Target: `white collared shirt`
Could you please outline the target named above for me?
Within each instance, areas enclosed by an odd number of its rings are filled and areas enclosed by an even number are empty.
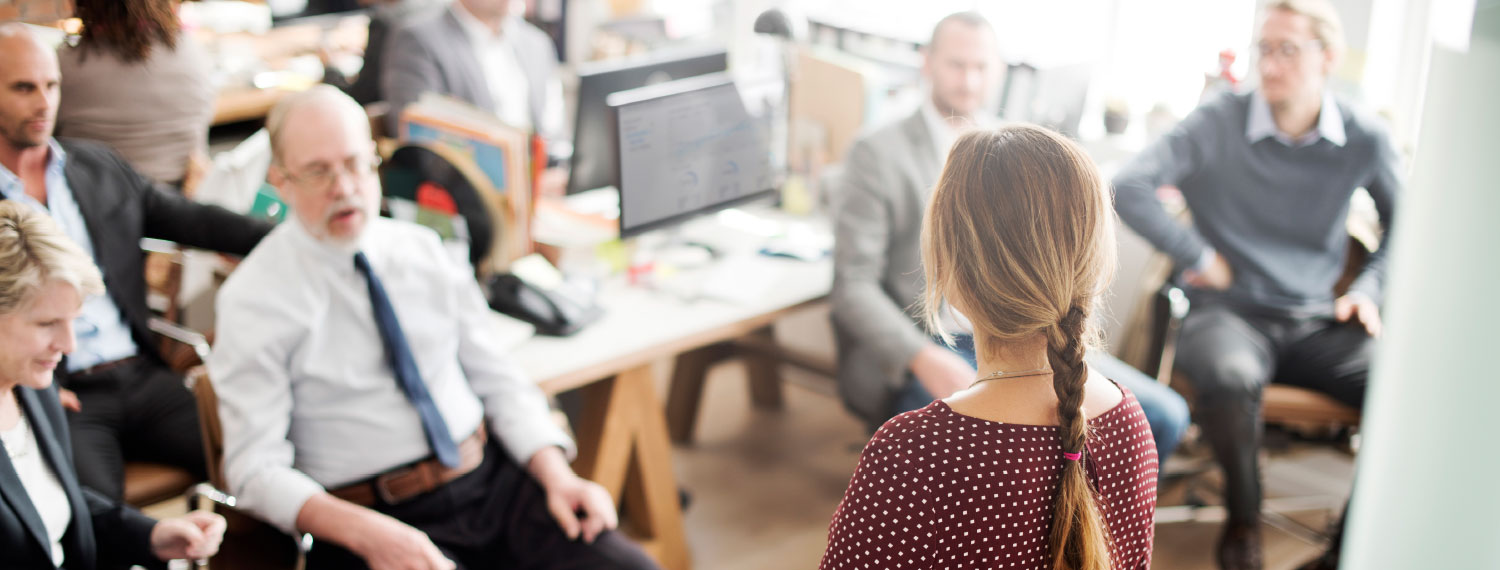
[[[23,411],[16,426],[8,430],[0,431],[0,439],[29,500],[41,519],[49,541],[51,560],[55,566],[61,568],[65,560],[65,552],[60,542],[72,521],[72,511],[71,504],[56,474],[45,459],[38,440],[27,416]]]
[[[939,165],[945,165],[950,151],[957,138],[969,129],[981,126],[989,126],[990,122],[965,128],[954,127],[937,109],[930,95],[924,98],[920,111],[927,129],[932,138],[933,146]],[[949,305],[945,304],[941,317],[943,327],[950,332],[968,334],[972,334],[973,330],[972,324],[967,317]]]
[[[1273,138],[1279,142],[1293,148],[1311,145],[1321,139],[1325,139],[1339,147],[1344,146],[1347,140],[1343,116],[1331,92],[1324,90],[1318,120],[1314,129],[1296,138],[1279,130],[1276,124],[1269,104],[1259,89],[1252,93],[1246,126],[1246,136],[1252,144],[1266,138]]]
[[[505,122],[518,128],[529,128],[533,126],[530,112],[529,81],[519,63],[515,49],[509,39],[515,36],[518,23],[514,17],[507,17],[498,33],[472,15],[460,2],[453,2],[450,8],[460,24],[474,49],[476,58],[483,72],[495,107],[493,111]]]
[[[930,96],[923,99],[921,110],[925,125],[932,138],[933,147],[940,165],[946,164],[948,153],[962,131],[952,126],[947,119],[940,114]]]
[[[513,365],[493,335],[494,319],[470,270],[450,258],[434,232],[413,224],[381,218],[372,220],[357,244],[343,249],[316,240],[293,218],[274,229],[234,272],[218,295],[217,339],[208,365],[219,398],[228,489],[249,511],[291,533],[303,502],[326,488],[337,488],[431,455],[417,410],[402,392],[387,359],[376,324],[365,277],[353,265],[353,252],[363,251],[390,298],[424,381],[456,442],[465,439],[488,417],[490,430],[518,463],[525,466],[535,452],[554,445],[573,455],[573,443],[552,420],[544,394]]]

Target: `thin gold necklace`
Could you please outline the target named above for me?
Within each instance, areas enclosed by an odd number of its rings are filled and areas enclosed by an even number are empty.
[[[1002,371],[996,371],[975,380],[970,387],[972,387],[984,382],[993,380],[1044,375],[1052,372],[1051,368],[1040,368],[1036,369],[1008,372]]]

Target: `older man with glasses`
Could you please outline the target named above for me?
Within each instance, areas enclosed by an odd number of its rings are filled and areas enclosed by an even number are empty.
[[[1182,331],[1176,366],[1190,378],[1197,396],[1196,418],[1225,473],[1226,526],[1217,551],[1221,568],[1261,568],[1259,517],[1262,494],[1258,461],[1261,394],[1272,380],[1320,391],[1356,408],[1362,406],[1373,347],[1382,325],[1379,310],[1392,220],[1401,183],[1399,159],[1384,127],[1373,117],[1331,93],[1327,84],[1344,48],[1337,13],[1324,0],[1280,0],[1269,2],[1258,40],[1260,87],[1247,94],[1227,94],[1205,104],[1116,175],[1117,210],[1124,221],[1177,262],[1194,305]],[[1380,248],[1369,257],[1347,293],[1335,298],[1334,287],[1343,271],[1348,244],[1345,222],[1355,189],[1367,189],[1387,230]],[[1164,211],[1154,191],[1165,184],[1180,187],[1192,216],[1192,225],[1180,225]]]
[[[308,568],[363,569],[545,568],[650,569],[657,565],[616,528],[615,502],[604,488],[573,473],[568,462],[574,444],[551,418],[544,394],[517,370],[493,335],[491,315],[470,267],[447,256],[436,234],[422,227],[376,216],[381,192],[368,122],[357,102],[326,84],[284,99],[267,117],[274,159],[268,176],[294,214],[268,236],[227,281],[219,297],[218,340],[208,366],[220,398],[226,482],[242,507],[286,531],[310,533],[316,541],[308,554]]]

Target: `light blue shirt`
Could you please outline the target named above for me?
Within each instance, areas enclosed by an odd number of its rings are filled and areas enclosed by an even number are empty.
[[[85,300],[81,314],[75,322],[76,348],[67,358],[67,368],[70,373],[96,365],[136,355],[138,351],[122,313],[108,294],[94,296]],[[53,140],[49,140],[50,154],[45,176],[48,204],[42,204],[27,194],[20,178],[5,167],[0,165],[0,192],[5,198],[28,205],[42,212],[48,213],[70,238],[80,246],[91,258],[95,256],[88,228],[68,185],[64,171],[66,152]]]
[[[1310,145],[1321,139],[1327,140],[1336,146],[1343,147],[1346,143],[1346,134],[1344,126],[1344,119],[1331,93],[1325,90],[1322,100],[1318,121],[1314,129],[1300,137],[1295,138],[1279,130],[1275,123],[1269,103],[1257,89],[1252,95],[1247,119],[1246,136],[1252,144],[1269,137],[1294,148]]]

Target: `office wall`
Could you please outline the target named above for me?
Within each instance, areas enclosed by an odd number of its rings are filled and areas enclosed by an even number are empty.
[[[71,16],[73,8],[72,0],[0,0],[0,22],[15,20],[19,20],[32,23],[48,23]]]
[[[1500,85],[1500,0],[1481,0],[1476,14],[1468,53],[1433,47],[1414,169],[1397,216],[1386,314],[1388,334],[1382,339],[1366,407],[1349,538],[1345,546],[1343,569],[1500,568],[1500,492],[1495,484],[1500,465],[1493,434],[1500,397],[1500,377],[1494,357],[1500,309],[1494,298],[1500,272],[1494,247],[1498,242],[1494,219],[1500,209],[1500,163],[1496,163],[1494,137],[1500,130],[1500,107],[1493,98]]]

